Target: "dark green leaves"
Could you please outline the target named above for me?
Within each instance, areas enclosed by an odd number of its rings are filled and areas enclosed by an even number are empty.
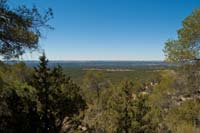
[[[26,50],[36,50],[38,47],[39,39],[42,35],[42,29],[52,29],[52,27],[46,23],[52,18],[53,14],[51,9],[48,9],[48,10],[44,15],[40,14],[40,13],[36,7],[34,5],[31,9],[24,6],[20,6],[16,9],[10,9],[5,0],[1,0],[0,3],[0,53],[4,58],[8,59],[13,58],[17,58],[26,52]]]

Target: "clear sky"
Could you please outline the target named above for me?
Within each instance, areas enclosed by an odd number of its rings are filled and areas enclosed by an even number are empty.
[[[176,38],[176,30],[181,27],[181,21],[192,12],[192,10],[200,6],[200,0],[16,0],[11,0],[10,4],[16,4],[23,3],[28,5],[35,4],[39,9],[43,10],[48,7],[52,8],[54,12],[54,19],[49,22],[55,29],[47,33],[46,38],[41,39],[40,45],[45,51],[50,60],[163,60],[164,58],[163,50],[165,41],[170,38]],[[23,59],[37,59],[39,54],[30,56],[26,54]]]

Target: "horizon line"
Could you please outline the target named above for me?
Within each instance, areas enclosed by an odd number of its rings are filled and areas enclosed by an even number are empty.
[[[48,59],[49,62],[54,61],[69,62],[87,62],[100,61],[98,62],[103,61],[107,62],[112,61],[110,62],[118,61],[123,62],[130,61],[143,62],[141,61],[152,62],[150,61],[159,62],[165,62],[165,60],[52,60]],[[39,61],[39,59],[35,60],[28,60],[16,59],[13,59],[9,60],[2,60],[5,61]]]

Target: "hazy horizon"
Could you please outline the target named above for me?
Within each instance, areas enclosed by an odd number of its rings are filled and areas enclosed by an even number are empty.
[[[97,62],[105,62],[103,61],[108,62],[119,62],[117,61],[122,62],[163,62],[166,60],[49,60],[50,62],[55,61],[59,61],[63,62],[61,61],[68,62],[94,62],[92,61]],[[39,61],[39,59],[29,59],[31,60],[27,59],[29,60],[25,59],[14,59],[10,60],[7,61]],[[5,61],[7,60],[2,60]]]

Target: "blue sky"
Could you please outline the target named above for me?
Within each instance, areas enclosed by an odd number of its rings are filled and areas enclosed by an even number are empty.
[[[162,51],[164,47],[164,42],[169,38],[176,38],[176,30],[181,27],[181,21],[192,12],[192,10],[200,6],[200,0],[18,0],[18,3],[11,0],[10,4],[16,4],[23,3],[28,5],[35,4],[39,9],[43,10],[48,7],[52,8],[54,12],[54,19],[49,22],[55,29],[52,31],[48,31],[47,36],[41,40],[40,44],[43,49],[45,49],[47,56],[50,60],[164,60],[164,55]],[[40,54],[26,54],[23,59],[37,59]]]

